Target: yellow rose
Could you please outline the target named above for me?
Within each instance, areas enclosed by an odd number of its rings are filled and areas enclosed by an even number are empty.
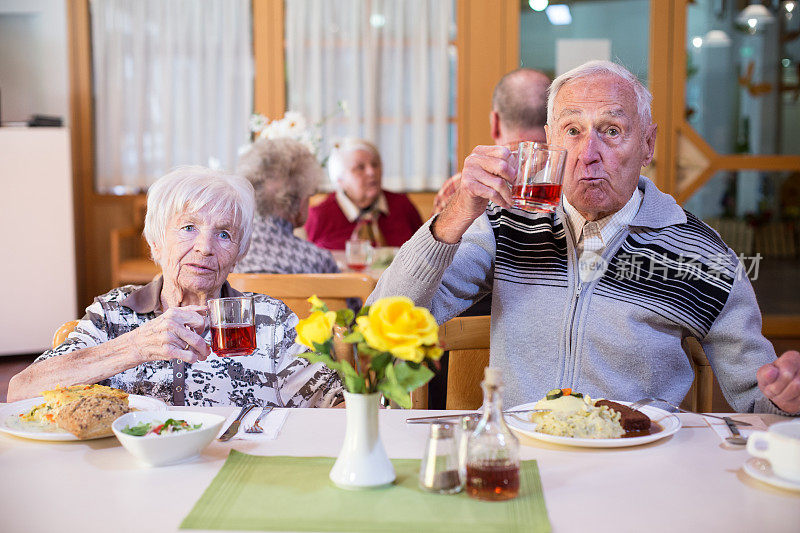
[[[295,329],[297,333],[297,342],[315,350],[313,343],[322,344],[332,336],[332,329],[336,317],[336,313],[331,311],[327,312],[315,311],[307,318],[299,321]]]
[[[322,309],[326,305],[315,295],[313,295],[306,300],[311,304],[311,312],[317,311]]]
[[[361,332],[369,346],[381,351],[387,351],[397,358],[419,363],[425,358],[426,354],[440,356],[432,347],[438,346],[438,325],[429,311],[425,308],[415,307],[412,300],[406,297],[387,297],[376,301],[370,308],[368,315],[357,318],[357,330]]]

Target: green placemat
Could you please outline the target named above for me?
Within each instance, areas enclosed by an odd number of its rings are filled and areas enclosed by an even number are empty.
[[[464,494],[452,495],[430,494],[417,488],[420,460],[401,459],[392,461],[398,478],[392,486],[374,490],[351,491],[336,488],[327,476],[336,459],[325,457],[254,456],[232,450],[220,471],[181,525],[181,529],[220,529],[274,531],[300,531],[395,532],[421,531],[432,532],[483,532],[494,531],[547,532],[551,529],[544,502],[536,461],[522,461],[520,494],[516,499],[502,502],[484,502],[471,499]]]

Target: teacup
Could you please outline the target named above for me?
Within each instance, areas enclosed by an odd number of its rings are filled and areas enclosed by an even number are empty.
[[[777,476],[800,483],[800,422],[782,422],[770,426],[766,432],[762,431],[753,432],[748,440],[747,451],[753,456],[769,460],[773,471]]]

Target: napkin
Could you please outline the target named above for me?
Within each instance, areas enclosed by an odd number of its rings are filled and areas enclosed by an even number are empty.
[[[768,428],[759,416],[755,415],[732,415],[731,418],[735,420],[741,420],[752,425],[748,426],[737,425],[737,428],[743,437],[748,438],[755,431],[764,431]],[[728,444],[725,438],[732,436],[731,432],[723,420],[721,420],[705,417],[705,419],[713,431],[715,431],[725,444]]]
[[[238,432],[231,440],[235,439],[240,440],[260,441],[273,440],[277,437],[289,413],[289,409],[285,408],[276,408],[262,418],[259,424],[265,431],[262,433],[246,433],[245,429],[251,427],[257,418],[261,413],[261,408],[255,408],[250,411],[241,422]],[[235,409],[224,423],[220,432],[220,436],[227,429],[239,413],[239,409]]]
[[[257,456],[232,450],[220,471],[180,525],[180,529],[335,532],[344,531],[355,533],[423,531],[429,533],[505,532],[548,533],[551,529],[536,461],[523,461],[521,465],[519,497],[511,500],[498,502],[476,501],[465,494],[445,495],[427,493],[418,488],[419,459],[392,459],[397,478],[391,486],[376,489],[353,491],[336,488],[327,477],[336,459],[328,457]]]

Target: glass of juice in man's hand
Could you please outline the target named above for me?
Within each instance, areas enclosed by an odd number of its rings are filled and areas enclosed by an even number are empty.
[[[562,183],[567,155],[566,149],[556,146],[543,143],[526,141],[520,143],[516,153],[518,164],[516,179],[512,187],[512,206],[528,211],[537,212],[553,212],[560,202]]]
[[[254,302],[252,297],[228,297],[208,300],[209,316],[211,328],[211,350],[220,357],[249,355],[253,353],[256,348],[256,338],[254,316]]]

